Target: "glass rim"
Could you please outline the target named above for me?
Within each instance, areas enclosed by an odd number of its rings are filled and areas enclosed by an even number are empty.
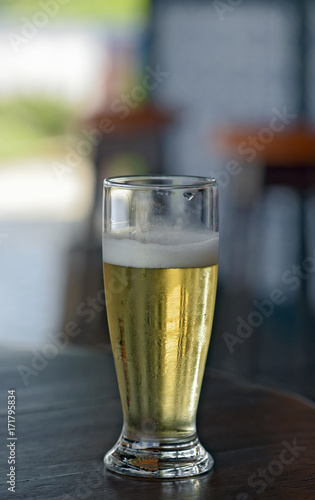
[[[217,180],[212,177],[195,176],[185,175],[153,175],[147,174],[149,175],[138,175],[116,176],[105,178],[103,183],[105,187],[112,187],[128,189],[159,189],[163,190],[176,189],[192,189],[212,187],[217,187]],[[173,180],[175,184],[166,184],[161,182],[164,180]],[[155,181],[155,182],[144,184],[139,181]],[[180,179],[188,181],[187,183],[180,182]]]

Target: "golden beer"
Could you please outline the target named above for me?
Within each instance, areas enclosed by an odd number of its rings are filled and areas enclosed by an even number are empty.
[[[137,438],[137,434],[157,437],[161,439],[193,436],[195,430],[195,418],[210,338],[215,302],[217,279],[217,265],[199,268],[183,268],[159,269],[124,267],[104,263],[105,288],[111,299],[107,309],[110,334],[125,422],[124,434],[129,438]],[[122,285],[117,287],[116,293],[110,293],[108,284],[120,275]]]
[[[138,435],[161,439],[192,437],[195,432],[195,419],[211,333],[215,302],[218,268],[217,264],[199,267],[157,268],[122,266],[104,262],[104,276],[107,301],[107,311],[110,334],[124,416],[124,435],[131,439],[136,439]],[[156,245],[152,245],[146,253],[148,259],[154,264]],[[141,255],[140,243],[135,256]],[[128,259],[128,249],[126,248],[124,260]],[[169,247],[165,246],[164,252],[169,254]],[[123,240],[116,242],[123,246]],[[157,250],[163,253],[163,246]]]

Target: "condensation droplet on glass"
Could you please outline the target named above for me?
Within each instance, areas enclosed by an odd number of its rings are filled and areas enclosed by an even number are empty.
[[[185,198],[189,201],[191,201],[195,195],[195,193],[191,192],[186,192],[183,194]]]

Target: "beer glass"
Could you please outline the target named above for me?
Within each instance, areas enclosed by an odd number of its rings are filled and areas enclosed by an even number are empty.
[[[115,446],[105,455],[104,462],[109,470],[126,475],[163,479],[192,476],[207,472],[213,465],[213,459],[200,443],[196,431],[196,414],[211,333],[216,294],[218,263],[218,191],[216,181],[210,178],[179,176],[131,176],[111,178],[104,180],[103,223],[103,254],[105,293],[109,329],[123,413],[123,430]]]

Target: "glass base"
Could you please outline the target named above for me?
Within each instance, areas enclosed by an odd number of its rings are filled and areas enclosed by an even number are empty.
[[[193,476],[205,473],[213,467],[214,462],[212,457],[201,445],[197,436],[178,442],[145,441],[128,439],[122,434],[116,444],[104,457],[104,462],[107,468],[113,472],[125,475],[147,478],[168,479]]]

